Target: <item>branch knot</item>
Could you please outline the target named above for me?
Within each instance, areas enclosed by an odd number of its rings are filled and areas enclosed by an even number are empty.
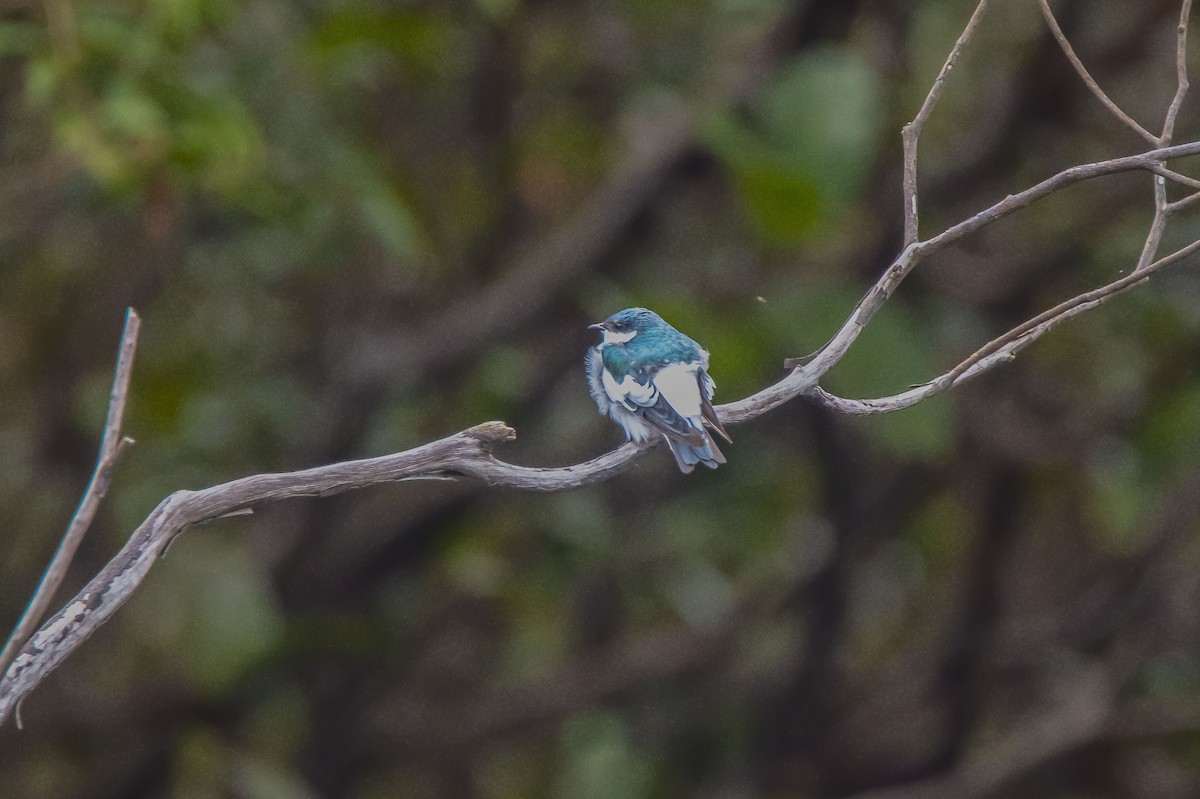
[[[484,451],[491,452],[494,445],[515,440],[517,436],[516,431],[503,422],[499,421],[490,421],[475,426],[464,431],[462,434],[478,441]]]

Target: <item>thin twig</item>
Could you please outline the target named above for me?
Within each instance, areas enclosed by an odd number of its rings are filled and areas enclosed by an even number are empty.
[[[1188,22],[1192,0],[1183,0],[1177,32],[1176,62],[1177,88],[1167,110],[1161,135],[1157,139],[1159,147],[1167,146],[1171,143],[1178,114],[1189,88],[1186,60]],[[1166,192],[1166,174],[1160,172],[1154,179],[1153,190],[1155,211],[1135,271],[1141,271],[1147,268],[1157,253],[1171,213]]]
[[[1166,208],[1167,212],[1172,215],[1183,211],[1200,202],[1200,191],[1184,197],[1174,202],[1168,204]]]
[[[906,248],[919,240],[918,192],[917,179],[917,159],[919,138],[942,93],[946,79],[954,67],[961,53],[974,34],[990,0],[980,0],[962,33],[951,50],[914,119],[902,128],[903,161],[904,244]]]
[[[893,412],[905,408],[967,381],[1000,364],[1011,360],[1018,351],[1068,320],[1088,311],[1147,280],[1156,272],[1179,262],[1200,250],[1200,239],[1150,264],[1140,272],[1132,272],[1106,285],[1067,300],[1013,328],[982,347],[954,368],[933,380],[896,395],[870,399],[848,399],[836,396],[818,387],[811,388],[809,396],[829,408],[848,414],[865,415]]]
[[[1136,266],[1134,271],[1138,272],[1147,268],[1157,253],[1163,237],[1169,216],[1165,184],[1167,179],[1160,175],[1154,175],[1154,214]]]
[[[1186,63],[1187,25],[1192,0],[1183,0],[1177,32],[1176,62],[1177,88],[1166,112],[1162,132],[1157,141],[1160,147],[1169,145],[1172,141],[1176,119],[1189,87]],[[1158,252],[1171,213],[1166,190],[1166,179],[1175,175],[1161,165],[1153,182],[1154,213],[1135,271],[1141,271],[1147,268]]]
[[[794,372],[773,387],[757,394],[755,398],[763,398],[770,393],[769,403],[781,404],[815,386],[818,380],[842,358],[861,332],[904,279],[923,258],[947,248],[981,229],[1070,185],[1105,175],[1134,170],[1152,171],[1160,166],[1162,161],[1200,154],[1200,141],[1151,150],[1141,154],[1068,168],[1017,194],[1011,195],[927,240],[909,245],[883,273],[827,344],[814,354],[785,362]]]
[[[1200,180],[1191,177],[1180,173],[1167,167],[1163,163],[1158,163],[1151,168],[1154,173],[1180,185],[1188,187],[1193,189],[1200,190]]]
[[[1103,91],[1092,77],[1077,55],[1058,23],[1049,5],[1048,0],[1039,0],[1041,11],[1051,32],[1073,68],[1087,87],[1113,115],[1152,145],[1163,146],[1159,138],[1152,134],[1126,113]]]
[[[628,444],[585,463],[558,468],[532,468],[507,463],[492,456],[491,447],[516,435],[501,422],[491,422],[411,450],[371,459],[345,462],[292,473],[255,475],[198,491],[179,491],[166,498],[137,530],[119,554],[65,607],[32,636],[0,680],[0,723],[19,702],[131,596],[168,544],[187,528],[258,505],[300,496],[323,496],[385,483],[419,479],[480,479],[488,484],[535,491],[566,490],[606,480],[628,469],[649,448]],[[1115,172],[1149,168],[1148,161],[1200,153],[1200,143],[1191,143],[1132,157],[1072,168],[973,217],[930,241],[909,247],[860,303],[827,348],[779,382],[747,398],[716,408],[725,425],[750,420],[810,390],[838,358],[829,361],[830,353],[843,353],[910,268],[920,247],[929,252],[946,247],[981,226],[1074,182]],[[839,400],[818,390],[816,396],[849,413],[875,413],[896,410],[973,376],[1068,318],[1096,306],[1109,296],[1147,279],[1149,274],[1200,249],[1200,240],[1137,273],[1052,309],[1052,318],[1032,321],[997,341],[1000,349],[985,355],[982,351],[948,375],[905,395],[878,401]]]
[[[492,446],[515,437],[515,432],[500,422],[490,422],[402,453],[288,473],[255,475],[197,491],[177,491],[166,498],[134,532],[124,548],[63,608],[26,641],[22,650],[0,674],[0,723],[42,680],[128,600],[173,539],[191,526],[239,513],[257,505],[300,496],[323,496],[385,483],[422,479],[479,479],[490,485],[537,491],[561,491],[605,480],[625,471],[649,448],[628,444],[585,463],[555,468],[532,468],[507,463],[492,456]],[[821,351],[793,368],[784,379],[747,398],[716,408],[722,423],[733,424],[752,419],[804,393],[848,404],[885,402],[841,400],[815,387],[822,376],[840,360],[867,324],[921,258],[948,247],[993,222],[1074,183],[1117,172],[1162,170],[1163,161],[1200,153],[1200,142],[1156,149],[1139,155],[1071,167],[1020,193],[1008,197],[924,242],[917,238],[916,154],[919,135],[941,94],[944,83],[989,2],[980,1],[913,122],[904,127],[906,246]],[[1011,355],[1058,324],[1149,278],[1149,274],[1200,249],[1199,241],[1107,286],[1069,301],[1005,335],[938,380],[913,390],[923,397],[970,378]],[[124,390],[113,394],[109,416],[118,420],[129,378],[126,373]],[[104,467],[106,450],[103,446],[96,481],[106,488],[110,466]],[[890,411],[913,403],[896,397]],[[882,406],[869,411],[838,408],[850,412],[883,412]],[[120,443],[110,457],[120,453]]]
[[[1162,133],[1158,140],[1159,146],[1169,145],[1173,137],[1176,120],[1183,102],[1189,89],[1189,83],[1187,67],[1187,47],[1188,29],[1192,0],[1183,0],[1177,30],[1176,62],[1177,84],[1177,89],[1166,113]]]
[[[120,435],[140,325],[140,317],[131,307],[127,311],[98,459],[87,489],[35,593],[0,654],[0,674],[1,676],[36,629],[64,578],[78,548],[95,515],[100,503],[106,494],[114,467],[123,452],[134,440]]]
[[[930,382],[890,397],[854,401],[829,394],[813,382],[803,390],[818,402],[844,413],[867,414],[890,412],[908,406],[973,377],[1015,355],[1017,351],[1061,323],[1100,304],[1145,279],[1148,274],[1176,262],[1196,251],[1200,241],[1153,262],[1171,214],[1200,201],[1199,194],[1171,204],[1166,201],[1165,181],[1168,177],[1189,186],[1199,182],[1166,168],[1164,161],[1194,152],[1186,144],[1184,152],[1169,146],[1175,120],[1188,88],[1186,64],[1186,36],[1191,0],[1183,0],[1177,42],[1177,91],[1169,109],[1161,138],[1152,136],[1121,112],[1090,78],[1059,28],[1045,0],[1039,0],[1050,27],[1086,83],[1114,112],[1159,146],[1154,150],[1132,158],[1139,162],[1135,168],[1155,173],[1155,215],[1135,269],[1125,277],[1052,308],[984,346],[956,368]],[[901,257],[889,268],[826,347],[805,360],[804,367],[822,374],[838,362],[871,317],[920,259],[955,242],[978,229],[1069,184],[1115,169],[1132,165],[1123,158],[1068,169],[1019,194],[1010,196],[925,242],[910,243]]]

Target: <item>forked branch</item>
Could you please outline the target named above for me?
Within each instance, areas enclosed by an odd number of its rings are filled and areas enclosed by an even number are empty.
[[[990,0],[979,0],[976,8],[960,36],[951,50],[914,119],[902,128],[903,164],[903,190],[904,244],[907,248],[919,240],[918,184],[918,153],[919,139],[927,122],[940,99],[946,80],[956,64],[960,55],[976,31]]]
[[[71,601],[36,632],[32,632],[108,486],[112,467],[128,440],[119,434],[138,329],[138,315],[129,311],[101,452],[92,482],[42,585],[0,659],[0,724],[45,677],[127,601],[173,539],[189,527],[265,504],[299,496],[324,496],[378,484],[425,479],[476,479],[489,485],[536,491],[567,490],[606,480],[628,469],[647,449],[629,443],[589,461],[566,467],[536,468],[511,464],[494,457],[493,447],[516,436],[503,422],[490,422],[404,452],[288,473],[254,475],[201,490],[182,490],[169,495],[133,533],[126,545]],[[905,246],[824,347],[809,357],[787,362],[788,373],[782,380],[744,399],[717,407],[718,415],[727,426],[751,420],[801,395],[846,413],[878,413],[899,410],[952,387],[1011,359],[1020,349],[1066,321],[1149,279],[1152,275],[1200,250],[1200,240],[1091,292],[1079,295],[1033,318],[982,347],[953,370],[905,393],[873,400],[845,400],[820,389],[820,379],[836,365],[908,274],[923,260],[991,224],[1072,184],[1129,170],[1154,173],[1156,181],[1170,179],[1196,190],[1200,182],[1166,168],[1165,161],[1200,154],[1200,141],[1168,146],[1188,83],[1184,61],[1190,0],[1183,0],[1177,56],[1179,84],[1160,137],[1149,137],[1157,148],[1140,154],[1071,167],[1015,195],[1010,195],[929,239],[920,240],[917,233],[916,150],[921,130],[936,105],[948,75],[979,24],[989,0],[980,0],[913,122],[904,129]],[[1170,205],[1156,190],[1156,215],[1144,250],[1154,254],[1168,217],[1200,201],[1200,190]]]
[[[1039,0],[1040,9],[1051,32],[1072,67],[1089,90],[1116,118],[1152,145],[1162,146],[1163,142],[1126,113],[1108,96],[1091,75],[1076,53],[1073,47],[1061,28],[1047,0]]]
[[[121,436],[121,430],[140,325],[140,317],[130,308],[126,317],[98,460],[87,489],[34,595],[0,654],[0,675],[5,672],[19,649],[29,638],[37,627],[65,576],[68,568],[107,491],[115,465],[126,448],[134,443],[133,439]]]

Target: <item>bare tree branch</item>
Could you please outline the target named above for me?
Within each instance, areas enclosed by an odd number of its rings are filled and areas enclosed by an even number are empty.
[[[128,309],[126,316],[98,459],[87,489],[34,595],[0,653],[0,675],[5,672],[22,645],[26,643],[37,627],[64,578],[78,548],[93,520],[97,510],[107,491],[115,465],[123,452],[134,440],[120,435],[141,319],[133,309]]]
[[[330,465],[292,473],[255,475],[198,491],[178,491],[163,501],[133,534],[126,546],[70,603],[33,636],[0,680],[0,720],[74,649],[127,600],[174,537],[187,528],[258,505],[301,496],[324,496],[384,483],[418,479],[480,479],[490,485],[537,491],[564,491],[608,479],[628,468],[646,449],[630,443],[585,463],[565,467],[537,468],[509,464],[492,456],[492,445],[515,438],[515,431],[500,422],[488,422],[444,439],[397,454]],[[976,228],[968,220],[936,238],[907,248],[857,307],[824,351],[777,383],[749,397],[717,408],[722,423],[735,424],[752,419],[802,394],[811,393],[819,400],[848,413],[875,413],[901,409],[1010,357],[1012,352],[1071,317],[1148,278],[1149,274],[1200,249],[1199,241],[1161,260],[1148,268],[1052,309],[1045,320],[1036,317],[1003,340],[999,348],[923,387],[893,398],[871,401],[840,400],[814,388],[819,380],[840,358],[913,264],[915,254],[944,248]],[[999,218],[1061,187],[1091,177],[1148,167],[1150,161],[1200,152],[1199,142],[1070,169],[1017,196],[1012,196],[972,218]]]
[[[1068,168],[1024,191],[1009,196],[928,240],[908,245],[869,291],[828,343],[813,355],[787,361],[784,365],[798,369],[776,386],[787,384],[789,390],[772,395],[779,405],[798,393],[808,390],[843,357],[862,331],[903,280],[924,257],[943,250],[982,228],[1070,185],[1105,175],[1134,170],[1153,171],[1165,160],[1200,154],[1200,141],[1186,144],[1152,150],[1142,154]]]
[[[180,490],[167,497],[134,532],[127,544],[86,587],[29,640],[0,681],[0,722],[7,718],[16,704],[128,599],[174,538],[188,528],[266,503],[302,496],[327,496],[354,489],[406,480],[475,478],[491,485],[538,491],[558,491],[602,481],[624,470],[645,451],[631,443],[583,464],[557,468],[533,468],[504,463],[491,454],[492,445],[515,438],[515,431],[500,422],[489,422],[437,441],[393,455],[340,463],[291,473],[253,475],[198,491]]]
[[[1065,187],[1094,177],[1128,171],[1138,170],[1156,172],[1159,167],[1158,162],[1200,154],[1200,141],[1159,148],[1140,154],[1077,166],[1062,171],[1025,191],[1007,197],[1002,201],[935,236],[920,245],[920,253],[924,255],[943,249],[985,226]]]
[[[1113,297],[1146,281],[1156,272],[1180,261],[1200,250],[1200,239],[1138,271],[1134,271],[1104,286],[1069,299],[1019,325],[985,345],[953,369],[929,382],[896,395],[874,399],[852,400],[834,396],[818,386],[810,390],[809,395],[825,406],[843,413],[866,415],[891,412],[908,407],[945,390],[965,382],[1002,363],[1012,360],[1020,350],[1068,320],[1097,307]]]
[[[978,26],[989,0],[980,0],[913,122],[904,127],[905,245],[901,252],[823,348],[808,358],[785,362],[790,372],[780,381],[751,396],[716,409],[726,425],[750,420],[803,394],[846,413],[878,413],[900,409],[990,369],[1058,325],[1147,280],[1155,272],[1200,250],[1200,240],[1151,263],[1169,215],[1192,204],[1200,193],[1168,205],[1165,199],[1166,178],[1194,188],[1195,181],[1165,168],[1164,161],[1200,154],[1200,141],[1167,147],[1186,90],[1185,47],[1190,0],[1183,1],[1177,56],[1179,87],[1173,100],[1156,150],[1068,168],[1017,194],[1011,195],[923,242],[917,235],[916,155],[919,136],[940,97],[945,80]],[[949,247],[986,226],[1068,186],[1105,175],[1138,170],[1156,173],[1156,214],[1138,270],[1097,289],[1063,302],[990,342],[945,375],[900,395],[873,400],[845,400],[823,392],[818,382],[842,357],[907,275],[924,258]],[[515,432],[502,422],[490,422],[404,452],[288,473],[254,475],[200,490],[180,490],[165,498],[133,534],[121,551],[62,609],[31,636],[22,629],[33,624],[56,584],[48,575],[20,626],[11,646],[23,648],[0,673],[0,724],[24,697],[119,608],[132,594],[172,540],[187,528],[268,503],[299,496],[323,496],[385,483],[422,479],[476,479],[490,485],[537,491],[566,490],[605,480],[627,470],[648,448],[627,444],[587,462],[564,467],[534,468],[502,462],[492,454],[493,445],[515,438]],[[59,551],[74,550],[108,484],[113,463],[128,439],[118,438],[137,332],[137,315],[130,311],[102,446],[93,481]],[[662,148],[631,168],[630,175],[661,176],[666,164],[685,146],[687,123],[662,138]],[[526,281],[550,277],[545,268],[534,265],[498,287],[492,297],[525,296]],[[631,182],[623,177],[607,192],[596,201],[610,210],[622,205]],[[494,310],[468,302],[453,312],[481,316],[483,329],[495,330]],[[967,770],[968,785],[996,786],[997,778],[986,762],[974,772]],[[572,243],[569,236],[548,244],[547,263],[560,263]],[[583,235],[593,250],[615,219],[605,220],[596,236]],[[50,571],[65,570],[68,559],[56,555]]]
[[[1153,187],[1155,211],[1134,272],[1146,269],[1158,251],[1166,226],[1169,216],[1167,205],[1165,182],[1166,178],[1160,175],[1155,175]]]
[[[1160,163],[1152,168],[1153,172],[1183,186],[1194,189],[1200,190],[1200,180],[1193,178],[1170,169]]]
[[[1172,203],[1168,203],[1166,210],[1170,214],[1175,214],[1186,210],[1200,201],[1200,192],[1196,192]]]
[[[1177,32],[1176,60],[1177,88],[1166,113],[1161,135],[1157,139],[1158,146],[1163,147],[1171,143],[1178,114],[1189,88],[1189,83],[1186,62],[1187,36],[1187,25],[1190,14],[1191,0],[1183,0]],[[1166,178],[1172,176],[1160,172],[1153,182],[1154,202],[1154,215],[1136,268],[1137,272],[1146,269],[1157,253],[1170,215],[1166,191]]]
[[[1158,140],[1159,147],[1169,144],[1173,138],[1176,120],[1183,102],[1189,89],[1189,84],[1187,66],[1187,49],[1188,27],[1191,12],[1192,0],[1183,0],[1177,30],[1176,61],[1177,89],[1166,114],[1162,133]]]
[[[1100,87],[1083,64],[1059,25],[1049,5],[1048,0],[1039,0],[1040,9],[1053,36],[1066,56],[1069,62],[1085,85],[1102,104],[1119,120],[1152,145],[1162,146],[1160,139],[1146,129],[1121,109]]]
[[[922,105],[914,119],[902,128],[903,158],[903,188],[904,244],[906,248],[919,240],[917,164],[919,138],[942,93],[946,79],[956,63],[962,51],[972,38],[990,0],[980,0],[962,33],[953,47],[932,85]]]

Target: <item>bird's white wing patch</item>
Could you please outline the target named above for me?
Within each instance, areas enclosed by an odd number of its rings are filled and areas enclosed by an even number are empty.
[[[602,381],[605,392],[611,401],[618,403],[623,403],[625,399],[625,393],[621,387],[606,368],[601,367]]]
[[[697,417],[701,415],[701,401],[700,386],[696,373],[701,365],[697,362],[674,364],[660,368],[651,381],[658,391],[678,414],[686,418]]]
[[[641,405],[652,404],[655,393],[653,382],[643,385],[636,382],[631,375],[627,375],[622,381],[618,382],[607,369],[602,369],[602,376],[603,385],[606,393],[613,402],[622,404],[632,409],[632,405]]]

